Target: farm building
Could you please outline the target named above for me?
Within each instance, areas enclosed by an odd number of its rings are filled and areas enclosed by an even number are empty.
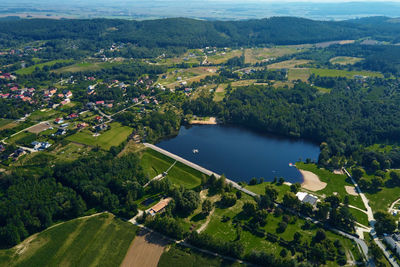
[[[172,198],[167,198],[160,200],[158,203],[146,211],[150,214],[150,215],[155,216],[155,215],[163,212],[168,205]]]

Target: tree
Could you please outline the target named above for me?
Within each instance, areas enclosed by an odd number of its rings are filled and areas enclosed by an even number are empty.
[[[392,234],[397,228],[397,222],[396,220],[392,215],[385,211],[378,211],[374,213],[374,217],[376,221],[375,225],[375,229],[378,235],[386,234]]]
[[[279,233],[283,233],[285,231],[287,227],[287,223],[283,221],[279,222],[278,225],[277,232]]]
[[[225,193],[227,194],[223,194],[223,195],[220,202],[222,206],[229,207],[230,207],[236,204],[237,199],[236,195],[232,193]]]
[[[356,181],[357,181],[363,176],[365,172],[361,167],[357,167],[357,168],[352,169],[352,176],[355,180]]]
[[[256,185],[258,183],[257,178],[253,177],[255,178],[253,178],[249,181],[249,185]]]
[[[256,207],[257,206],[253,203],[251,202],[245,202],[243,206],[243,210],[244,214],[248,217],[251,217],[255,215]]]
[[[299,200],[295,194],[291,192],[288,192],[284,195],[282,204],[287,207],[292,209],[296,210],[298,209],[300,205],[300,201]]]
[[[301,187],[302,186],[298,183],[295,183],[291,185],[290,188],[291,192],[295,193],[296,194],[299,190]]]
[[[271,201],[275,202],[278,196],[278,191],[271,185],[267,185],[265,188],[265,193],[271,200]]]
[[[208,215],[211,211],[213,207],[213,206],[210,200],[207,199],[203,201],[202,206],[202,213],[206,215]]]
[[[319,243],[326,239],[326,234],[324,230],[322,229],[318,229],[315,236],[314,237],[314,241],[317,243]]]

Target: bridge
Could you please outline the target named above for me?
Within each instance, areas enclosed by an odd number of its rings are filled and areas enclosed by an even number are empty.
[[[185,159],[172,153],[167,151],[152,144],[147,143],[143,143],[146,147],[154,150],[177,161],[182,163],[198,171],[207,175],[208,176],[214,175],[218,179],[222,176],[220,175],[207,169]],[[231,185],[238,190],[242,191],[242,192],[254,197],[258,195],[246,189],[241,186],[232,180],[226,179],[226,182]]]

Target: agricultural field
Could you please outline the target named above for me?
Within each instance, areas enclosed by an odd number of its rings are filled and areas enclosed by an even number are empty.
[[[338,56],[340,57],[336,57],[332,58],[329,60],[331,64],[348,65],[354,65],[354,64],[363,60],[363,58],[352,57]]]
[[[72,60],[65,60],[59,59],[61,60],[55,60],[43,63],[33,65],[29,67],[20,69],[16,71],[16,74],[21,75],[30,74],[34,72],[36,68],[42,69],[43,67],[48,66],[52,66],[58,63],[71,63],[74,61]]]
[[[168,169],[174,162],[174,160],[155,151],[150,149],[147,149],[141,153],[141,165],[143,168],[145,175],[150,179],[168,170]],[[168,173],[167,178],[174,184],[179,186],[183,186],[187,188],[192,189],[200,185],[203,174],[179,162],[177,162]]]
[[[349,79],[353,79],[355,75],[359,75],[371,77],[376,77],[383,78],[383,76],[381,73],[368,71],[349,71],[345,70],[329,69],[321,69],[311,68],[310,71],[313,74],[323,77],[344,77]]]
[[[193,249],[187,248],[177,245],[171,245],[162,255],[158,264],[159,267],[167,267],[174,266],[179,267],[202,266],[213,266],[217,267],[228,266],[241,266],[241,264],[228,261],[215,256],[211,256],[207,254],[197,251]]]
[[[211,64],[216,65],[221,64],[226,62],[230,59],[235,57],[239,57],[242,56],[243,52],[244,51],[238,50],[231,50],[233,51],[221,52],[217,52],[216,54],[208,56],[207,59],[207,61]]]
[[[303,65],[307,64],[311,62],[310,60],[302,60],[292,59],[290,60],[283,61],[281,62],[275,63],[268,65],[268,69],[288,69],[301,67]]]
[[[53,72],[60,74],[60,73],[73,72],[77,72],[94,71],[98,71],[102,69],[112,68],[113,64],[114,65],[119,63],[99,62],[80,62],[82,63],[77,63],[69,66],[63,67],[59,69],[54,70]]]
[[[0,130],[3,130],[12,128],[16,126],[17,124],[18,123],[13,123],[13,120],[7,119],[0,119]]]
[[[116,218],[111,213],[102,213],[76,219],[56,225],[45,230],[28,238],[20,244],[8,250],[0,250],[0,266],[94,266],[98,265],[105,266],[118,266],[122,261],[132,241],[135,237],[137,228],[133,225]]]
[[[246,49],[245,52],[245,63],[255,64],[256,63],[265,62],[272,59],[276,59],[276,58],[297,53],[300,51],[305,51],[303,50],[307,47],[305,46],[275,46],[277,47],[267,48],[258,48]]]
[[[307,82],[309,77],[310,77],[310,70],[306,68],[292,68],[294,69],[290,69],[288,73],[288,80],[291,81],[301,80],[305,82]]]
[[[223,100],[225,96],[226,92],[226,87],[229,85],[225,84],[220,84],[215,91],[213,100],[217,102],[219,102]]]
[[[95,146],[99,145],[102,149],[109,150],[113,146],[117,146],[124,142],[132,132],[132,128],[126,126],[122,126],[121,124],[115,122],[110,124],[111,129],[105,131],[98,136],[93,136],[93,133],[87,129],[81,131],[67,138],[69,141],[87,145],[91,146]]]
[[[335,174],[329,171],[324,169],[320,169],[314,164],[307,164],[300,162],[296,163],[296,167],[303,170],[309,171],[317,175],[321,181],[327,183],[327,186],[323,189],[315,192],[311,192],[311,193],[320,197],[326,197],[334,194],[338,194],[343,201],[344,196],[347,195],[349,196],[350,204],[359,208],[364,209],[365,208],[360,196],[356,196],[350,195],[346,192],[345,186],[353,186],[353,185],[346,175]]]
[[[65,146],[61,146],[57,147],[52,151],[51,150],[50,154],[55,156],[59,161],[67,162],[72,161],[82,156],[84,156],[92,149],[89,147],[81,144],[75,143],[70,143]]]
[[[157,83],[159,83],[169,88],[175,88],[176,86],[180,86],[182,82],[187,82],[188,85],[193,82],[197,82],[204,78],[208,76],[216,75],[217,68],[213,67],[195,67],[197,68],[171,70],[165,74],[160,76]],[[164,80],[162,76],[167,76]]]

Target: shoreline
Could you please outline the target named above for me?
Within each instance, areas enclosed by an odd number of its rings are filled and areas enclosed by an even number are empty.
[[[301,183],[301,187],[311,191],[318,191],[324,189],[327,185],[327,183],[321,181],[317,175],[309,171],[301,170],[303,169],[298,169],[298,170],[301,174],[303,178],[303,182]]]
[[[192,125],[216,125],[218,124],[216,118],[217,117],[211,117],[207,120],[193,120],[189,121],[189,124]]]

